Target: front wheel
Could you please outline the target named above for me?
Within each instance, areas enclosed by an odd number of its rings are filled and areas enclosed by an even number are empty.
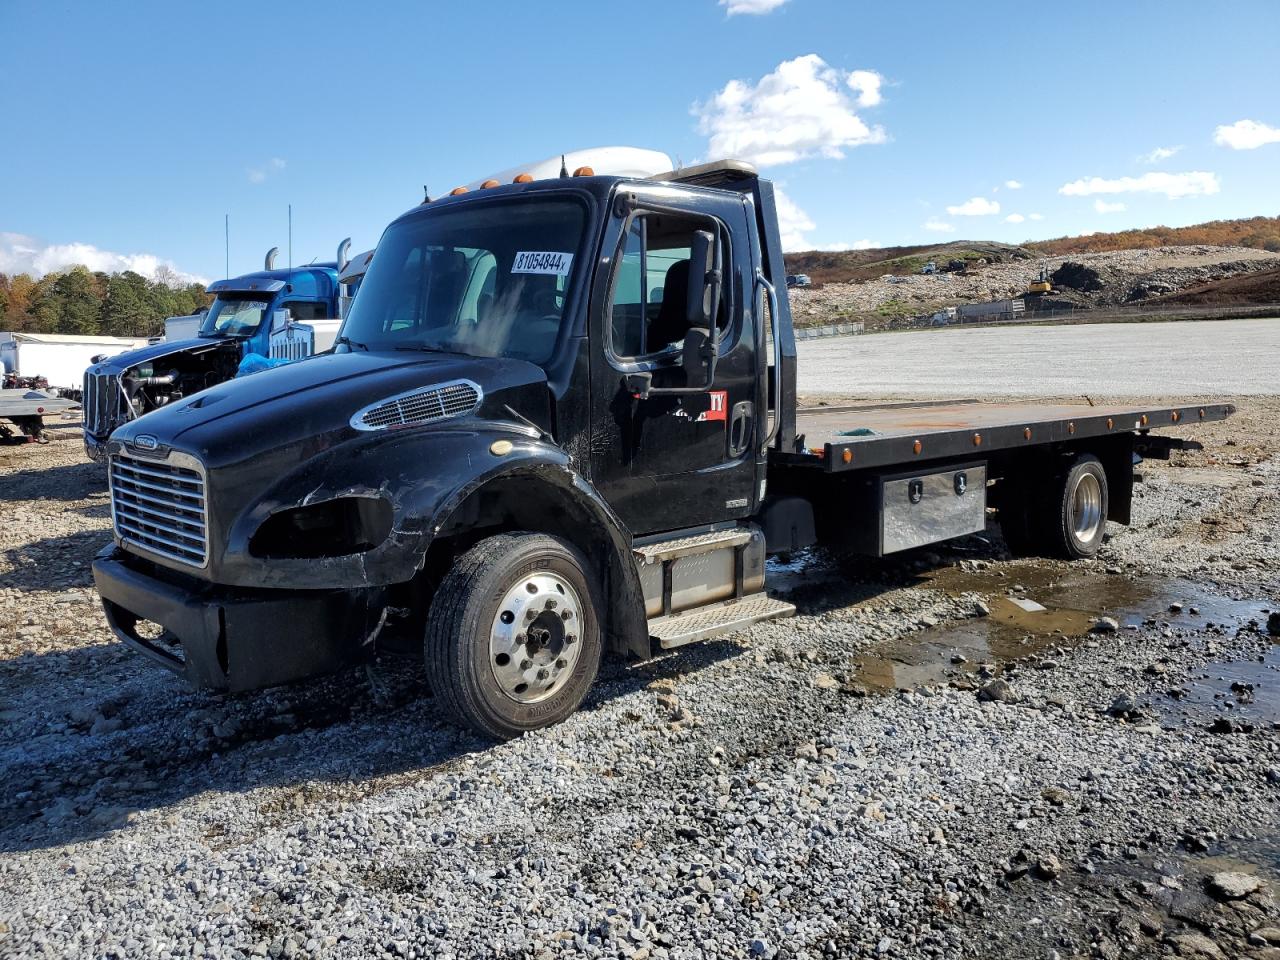
[[[596,586],[586,573],[587,565],[579,550],[561,539],[543,534],[519,532],[488,537],[460,556],[442,581],[430,607],[425,640],[425,659],[429,683],[441,706],[453,719],[493,739],[509,739],[562,720],[579,708],[598,672],[602,649]]]

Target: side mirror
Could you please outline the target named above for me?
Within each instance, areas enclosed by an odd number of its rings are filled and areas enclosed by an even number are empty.
[[[715,236],[709,231],[701,230],[694,232],[692,236],[686,307],[686,320],[690,328],[705,328],[714,330],[720,303],[722,278],[721,252]]]
[[[292,316],[289,310],[285,309],[278,309],[272,312],[271,332],[276,333],[286,328],[292,320]]]

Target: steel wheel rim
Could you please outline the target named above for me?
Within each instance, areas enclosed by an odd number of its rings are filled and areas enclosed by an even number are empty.
[[[1083,542],[1088,542],[1095,537],[1102,524],[1102,489],[1098,479],[1092,472],[1082,472],[1078,477],[1073,488],[1071,501],[1073,532],[1077,538]]]
[[[508,698],[523,705],[545,700],[560,691],[572,676],[581,653],[582,603],[577,592],[567,579],[548,570],[520,578],[507,590],[493,619],[488,647],[490,669],[498,686]]]

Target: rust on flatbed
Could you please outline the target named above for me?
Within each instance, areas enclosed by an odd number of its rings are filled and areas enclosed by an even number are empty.
[[[783,463],[820,463],[827,471],[835,471],[901,465],[960,456],[981,456],[985,453],[1136,431],[1145,431],[1224,419],[1236,412],[1233,403],[1217,403],[1172,407],[1158,407],[1025,402],[982,402],[974,399],[923,403],[887,403],[801,409],[797,411],[797,434],[803,436],[804,453],[776,455]]]

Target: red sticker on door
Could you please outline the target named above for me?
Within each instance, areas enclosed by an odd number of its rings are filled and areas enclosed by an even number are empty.
[[[709,409],[698,417],[698,421],[727,421],[727,391],[712,391],[708,394],[710,403]]]

